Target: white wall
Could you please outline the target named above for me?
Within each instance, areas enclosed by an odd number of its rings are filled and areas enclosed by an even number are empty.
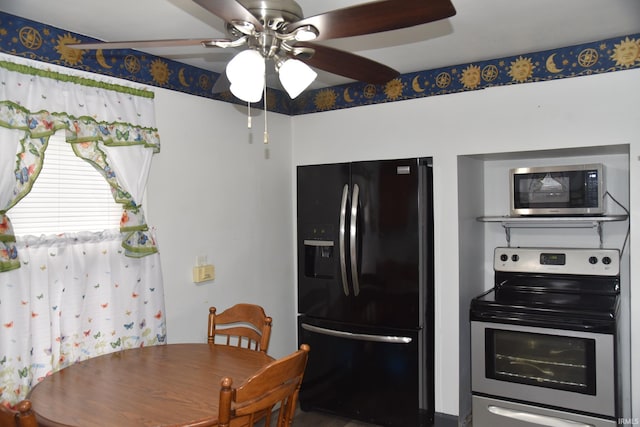
[[[254,119],[254,130],[246,130],[245,108],[155,88],[157,119],[163,145],[152,166],[147,195],[147,213],[150,224],[157,227],[164,274],[169,342],[203,341],[206,334],[206,315],[209,305],[225,307],[242,300],[260,302],[274,318],[271,352],[277,356],[295,349],[295,188],[295,165],[327,162],[419,156],[434,156],[436,271],[436,412],[458,415],[460,382],[468,380],[460,376],[458,340],[454,339],[466,319],[462,305],[467,289],[460,290],[459,240],[459,204],[458,185],[464,185],[465,174],[459,174],[458,156],[598,145],[630,144],[630,197],[632,231],[640,229],[640,197],[633,184],[640,181],[640,115],[635,94],[640,93],[640,69],[543,83],[519,85],[292,117],[269,113],[270,143],[266,150],[262,143],[262,115]],[[197,255],[204,255],[216,266],[216,280],[199,285],[191,283],[191,270]],[[632,324],[640,324],[640,298],[632,281]],[[633,361],[633,392],[640,397],[640,361]],[[640,329],[635,328],[632,354],[640,354]],[[630,253],[640,253],[640,239],[631,240]],[[631,278],[640,276],[640,264],[631,262]],[[640,399],[635,398],[633,416],[640,417]]]
[[[470,415],[472,402],[471,389],[471,351],[470,347],[471,337],[469,318],[469,304],[472,298],[480,294],[484,289],[484,284],[482,280],[478,280],[486,269],[486,262],[480,254],[484,253],[485,228],[477,221],[477,217],[484,215],[484,210],[486,194],[493,193],[493,188],[486,185],[485,175],[483,162],[469,156],[458,156],[458,183],[457,181],[459,234],[464,243],[459,246],[459,299],[458,303],[459,319],[458,351],[459,357],[459,412],[461,424],[468,424],[466,418]]]
[[[368,159],[397,158],[411,156],[434,156],[436,289],[436,412],[459,414],[459,383],[466,378],[460,378],[458,341],[449,338],[458,335],[460,322],[467,321],[459,306],[464,290],[460,290],[459,242],[458,179],[458,156],[571,147],[630,144],[630,182],[635,183],[640,179],[640,114],[634,94],[640,92],[640,69],[601,75],[530,84],[515,85],[477,91],[293,117],[293,161],[295,165]],[[640,227],[640,197],[632,184],[630,197],[632,233]],[[633,293],[637,287],[632,281],[632,324],[637,324],[640,316],[640,296]],[[634,361],[632,376],[634,396],[640,396],[640,362]],[[633,332],[633,354],[640,353],[640,328]],[[632,399],[634,416],[640,417],[640,398]],[[631,239],[630,253],[640,253],[640,244]],[[640,276],[640,265],[631,265],[631,278]]]
[[[247,129],[246,108],[166,90],[154,88],[156,95],[156,116],[162,144],[160,153],[154,157],[148,185],[146,210],[149,224],[156,227],[162,262],[166,302],[168,342],[205,342],[208,307],[212,305],[222,310],[238,302],[252,302],[261,304],[274,321],[269,353],[275,356],[285,355],[296,348],[293,232],[293,201],[291,183],[291,146],[289,117],[273,113],[267,114],[270,144],[263,145],[263,112],[254,110],[253,129]],[[215,267],[215,280],[198,284],[192,283],[192,268],[198,255],[205,255]]]

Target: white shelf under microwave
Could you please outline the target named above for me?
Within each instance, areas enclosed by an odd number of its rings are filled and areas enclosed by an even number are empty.
[[[628,215],[624,214],[617,215],[587,216],[555,217],[556,216],[544,217],[525,217],[503,216],[486,216],[478,217],[477,221],[484,222],[500,223],[505,230],[507,244],[510,246],[511,234],[510,230],[513,228],[589,228],[596,229],[598,234],[601,249],[603,245],[602,228],[602,223],[627,220]]]

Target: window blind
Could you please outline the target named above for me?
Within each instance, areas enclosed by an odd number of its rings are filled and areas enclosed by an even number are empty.
[[[115,202],[108,183],[97,170],[86,161],[76,156],[69,144],[65,142],[63,132],[51,136],[45,154],[43,167],[29,194],[8,211],[16,236],[25,235],[58,234],[68,232],[91,231],[100,231],[119,227],[123,207]]]

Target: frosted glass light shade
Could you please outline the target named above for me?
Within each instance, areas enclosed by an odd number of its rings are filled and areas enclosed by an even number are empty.
[[[246,102],[254,103],[260,101],[263,93],[264,81],[260,83],[256,84],[247,84],[231,83],[230,88],[231,93],[238,98]]]
[[[310,41],[316,39],[319,33],[317,29],[311,25],[308,25],[297,28],[294,33],[294,37],[296,41]]]
[[[317,73],[307,65],[301,61],[296,59],[288,59],[279,67],[279,78],[284,88],[292,99],[296,98],[304,90],[314,81],[317,76]]]
[[[261,99],[265,82],[265,61],[261,54],[255,50],[250,49],[241,52],[234,57],[229,63],[226,68],[226,73],[230,83],[231,83],[230,90],[236,97],[246,102],[256,102]]]

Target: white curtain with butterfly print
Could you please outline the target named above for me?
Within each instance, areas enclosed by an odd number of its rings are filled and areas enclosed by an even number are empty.
[[[77,156],[89,162],[110,183],[115,201],[123,205],[121,227],[123,247],[127,256],[136,257],[145,256],[157,252],[155,241],[149,232],[141,205],[153,154],[158,152],[160,147],[159,137],[155,124],[154,94],[150,90],[121,85],[108,80],[98,81],[87,77],[88,73],[73,72],[49,65],[45,68],[36,62],[0,54],[0,165],[4,167],[0,171],[0,272],[20,268],[10,216],[10,209],[29,193],[41,169],[49,137],[59,130],[64,130],[66,142],[70,144]]]
[[[17,238],[17,242],[22,268],[0,274],[0,309],[2,313],[2,324],[0,328],[0,401],[8,401],[13,404],[25,397],[31,388],[48,375],[73,363],[104,354],[136,347],[163,344],[166,339],[166,331],[161,269],[159,253],[137,259],[123,256],[119,230],[97,233],[89,232],[51,236]]]
[[[123,86],[106,77],[101,81],[92,80],[92,75],[23,59],[0,54],[0,227],[0,402],[15,403],[26,396],[30,389],[47,375],[72,363],[103,354],[135,347],[165,343],[166,333],[163,284],[155,235],[147,226],[140,206],[153,153],[159,151],[159,139],[155,123],[153,93],[141,88]],[[50,236],[15,238],[8,217],[11,209],[30,189],[37,177],[44,158],[49,137],[62,128],[76,155],[92,164],[111,185],[115,200],[123,205],[124,212],[120,230]]]

